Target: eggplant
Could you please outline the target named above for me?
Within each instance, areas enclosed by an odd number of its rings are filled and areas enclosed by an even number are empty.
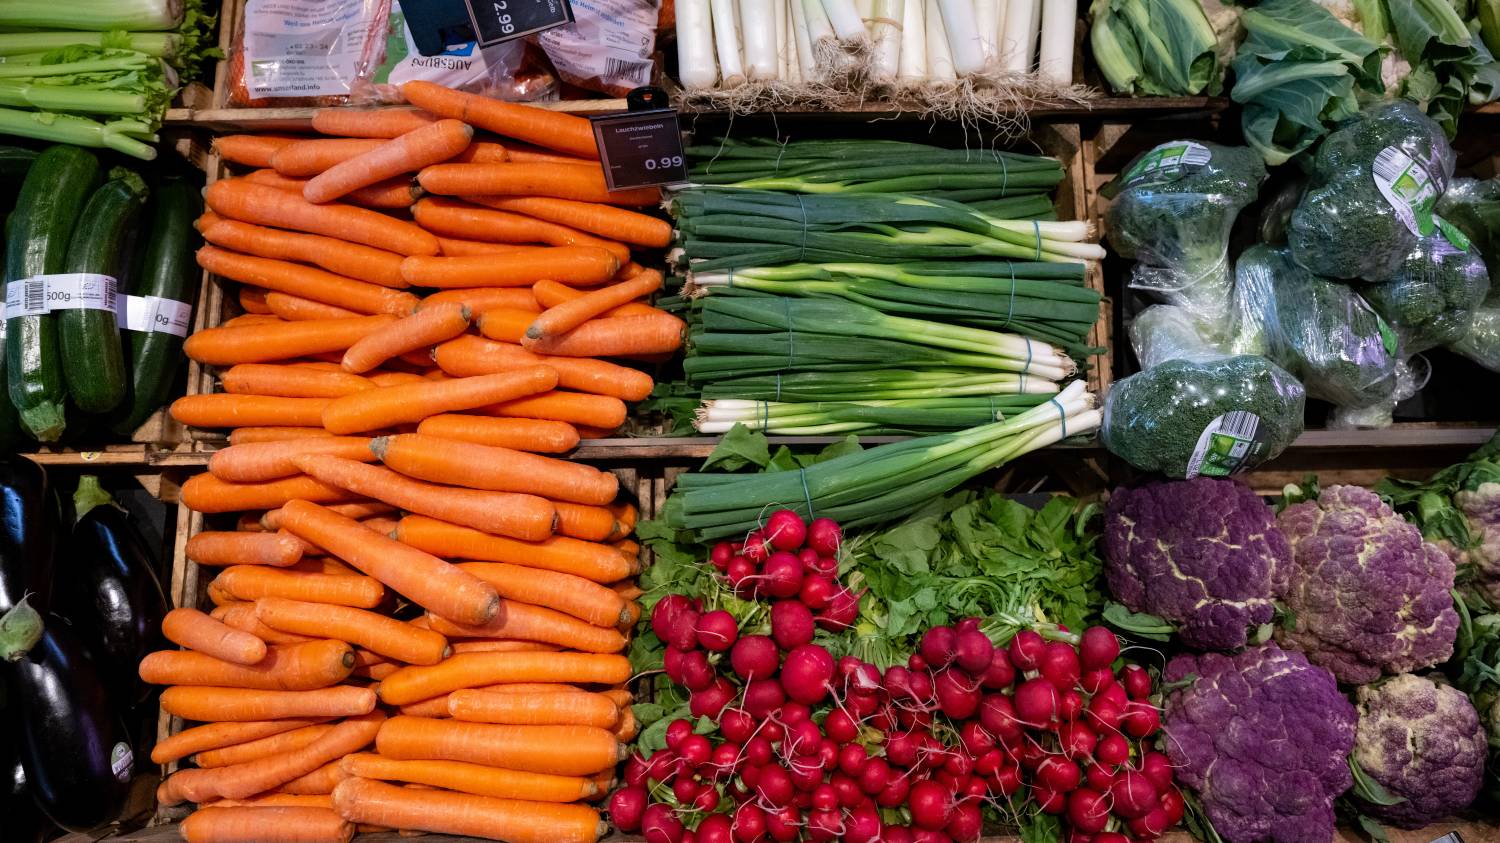
[[[4,840],[8,843],[40,843],[55,826],[44,816],[33,799],[20,758],[15,723],[8,723],[0,731],[0,818],[3,818]]]
[[[134,707],[149,697],[152,690],[138,679],[136,667],[149,652],[161,648],[160,627],[168,605],[155,570],[156,560],[148,543],[127,512],[117,505],[95,476],[81,476],[74,498],[75,523],[68,545],[68,551],[56,564],[60,582],[55,601],[56,610],[70,621],[97,662],[113,701]]]
[[[111,706],[98,669],[74,631],[61,618],[49,617],[39,642],[17,661],[3,665],[10,708],[8,728],[19,728],[19,755],[35,801],[52,821],[68,830],[85,831],[117,818],[124,805],[135,758],[124,729]]]
[[[40,634],[43,618],[50,606],[53,561],[58,524],[58,507],[49,490],[45,473],[39,465],[17,454],[0,460],[0,660],[12,660],[27,650]]]

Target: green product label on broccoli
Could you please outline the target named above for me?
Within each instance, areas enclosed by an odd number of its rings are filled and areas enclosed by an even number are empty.
[[[1222,477],[1253,468],[1265,459],[1268,451],[1268,437],[1262,433],[1260,416],[1248,411],[1233,411],[1217,417],[1205,427],[1187,464],[1186,480],[1198,476]]]
[[[1446,241],[1459,251],[1466,252],[1472,250],[1473,244],[1469,237],[1458,228],[1441,216],[1434,215],[1434,219],[1438,229]]]
[[[1423,238],[1430,235],[1438,228],[1433,210],[1439,195],[1436,183],[1425,166],[1396,147],[1386,147],[1375,158],[1372,164],[1372,175],[1377,187],[1406,227],[1415,235]]]
[[[1158,183],[1168,183],[1197,170],[1208,164],[1212,156],[1208,148],[1199,143],[1191,141],[1176,141],[1159,145],[1140,157],[1123,175],[1123,180],[1128,188],[1148,179]]]

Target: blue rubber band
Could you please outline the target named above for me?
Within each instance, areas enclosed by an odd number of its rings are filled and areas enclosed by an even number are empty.
[[[1034,233],[1036,248],[1036,261],[1042,261],[1042,239],[1040,235],[1039,221],[1033,219]]]
[[[1002,181],[1000,188],[1003,195],[1008,185],[1008,167],[1004,155],[1000,155],[998,159],[1002,167]]]
[[[1008,263],[1010,275],[1011,284],[1007,315],[1004,323],[1002,327],[1008,327],[1012,324],[1015,294],[1016,280],[1014,266],[1014,261]]]
[[[763,401],[760,402],[761,408],[762,420],[761,430],[763,431],[767,429],[769,424],[769,402]]]
[[[810,493],[806,478],[806,468],[800,468],[799,473],[804,493],[805,500],[807,507],[809,521],[816,518],[815,511],[811,500]]]
[[[799,254],[795,262],[800,263],[805,262],[806,258],[807,232],[808,221],[806,214],[805,203],[801,194],[796,194],[798,200],[802,226],[801,235],[801,243],[799,249]]]
[[[776,396],[774,400],[780,402],[782,398],[782,373],[778,371],[776,374]]]
[[[790,299],[787,297],[782,297],[785,322],[788,340],[788,345],[787,368],[793,368],[795,357],[795,334],[790,317],[789,304]]]
[[[1062,438],[1067,438],[1066,419],[1066,414],[1062,406],[1055,397],[1049,400],[1050,403],[1057,407],[1060,417]]]

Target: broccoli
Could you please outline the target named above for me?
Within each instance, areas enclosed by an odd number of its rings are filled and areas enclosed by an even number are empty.
[[[1389,101],[1371,105],[1324,139],[1313,160],[1310,187],[1292,215],[1288,239],[1295,260],[1314,274],[1334,278],[1380,281],[1393,275],[1419,238],[1436,230],[1432,209],[1453,175],[1456,160],[1440,126],[1407,101]]]
[[[1104,528],[1106,578],[1113,596],[1132,611],[1147,613],[1174,624],[1183,643],[1197,649],[1227,651],[1246,646],[1250,629],[1272,621],[1275,599],[1284,589],[1291,554],[1289,544],[1276,525],[1272,510],[1251,488],[1233,480],[1203,477],[1115,490],[1109,499]]]
[[[1100,438],[1107,449],[1141,470],[1158,471],[1175,478],[1188,478],[1200,475],[1221,476],[1250,468],[1281,453],[1302,432],[1305,392],[1300,382],[1264,357],[1246,355],[1205,360],[1173,359],[1116,382],[1106,395]]]
[[[1500,176],[1482,181],[1467,178],[1455,179],[1439,200],[1436,209],[1441,216],[1468,237],[1488,268],[1491,276],[1490,293],[1487,304],[1500,307]]]
[[[1403,355],[1410,355],[1459,341],[1469,332],[1474,313],[1489,291],[1489,280],[1485,264],[1477,254],[1455,248],[1443,235],[1432,235],[1421,239],[1403,260],[1396,274],[1386,281],[1361,288],[1363,296],[1397,333]]]

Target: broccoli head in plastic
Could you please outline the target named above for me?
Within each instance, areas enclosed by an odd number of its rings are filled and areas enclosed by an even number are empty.
[[[1278,517],[1278,523],[1293,547],[1284,601],[1289,617],[1277,631],[1278,642],[1306,653],[1311,661],[1331,671],[1342,683],[1368,684],[1385,673],[1398,674],[1439,664],[1452,656],[1459,619],[1451,598],[1456,566],[1444,551],[1423,539],[1419,530],[1401,518],[1373,492],[1356,486],[1335,486],[1324,488],[1318,498],[1290,505]]]
[[[1109,500],[1105,524],[1105,574],[1113,596],[1132,611],[1151,614],[1174,624],[1183,643],[1198,650],[1231,650],[1245,646],[1252,628],[1272,621],[1275,597],[1284,589],[1291,548],[1275,522],[1271,508],[1247,486],[1233,480],[1201,477],[1116,490]]]
[[[1334,800],[1351,786],[1352,777],[1346,758],[1355,741],[1356,711],[1328,671],[1309,663],[1305,656],[1268,643],[1231,656],[1211,653],[1177,656],[1168,663],[1163,679],[1167,684],[1186,683],[1166,696],[1163,719],[1167,754],[1175,767],[1177,783],[1195,791],[1205,814],[1225,843],[1329,843],[1335,828]]]
[[[1442,235],[1433,235],[1422,239],[1403,259],[1397,273],[1387,281],[1361,288],[1362,295],[1396,332],[1403,355],[1411,355],[1459,341],[1469,333],[1475,312],[1485,298],[1490,286],[1487,267],[1477,253],[1456,248]]]
[[[1382,805],[1360,799],[1362,812],[1402,828],[1416,829],[1468,807],[1476,799],[1482,783],[1488,748],[1485,731],[1473,704],[1461,690],[1410,674],[1358,688],[1356,699],[1359,716],[1355,746],[1351,759],[1389,794],[1404,801]]]

